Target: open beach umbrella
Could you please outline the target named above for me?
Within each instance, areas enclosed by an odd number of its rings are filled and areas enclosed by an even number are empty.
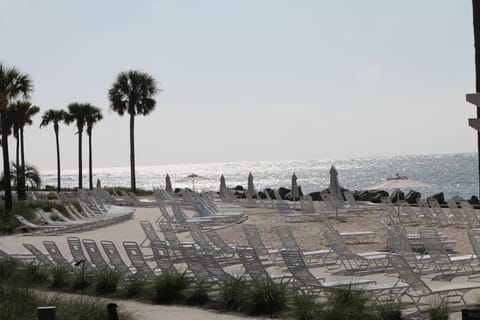
[[[411,179],[405,176],[401,176],[397,173],[395,177],[390,177],[385,180],[370,186],[365,189],[370,190],[393,189],[412,188],[420,188],[429,187],[430,185],[426,183],[419,181]]]
[[[255,188],[254,187],[253,176],[251,172],[249,172],[248,178],[247,191],[252,197],[256,196]]]
[[[169,193],[173,193],[173,190],[171,180],[168,173],[167,173],[166,177],[165,186],[165,191]]]
[[[334,198],[335,202],[336,216],[338,219],[338,202],[343,203],[343,199],[342,190],[338,180],[338,173],[335,167],[332,164],[330,171],[330,182],[329,189],[331,196]]]
[[[299,197],[299,193],[297,181],[297,178],[294,172],[291,179],[291,192],[293,203],[293,207],[295,208],[296,199]]]
[[[405,176],[401,176],[397,173],[395,177],[391,177],[387,179],[376,184],[370,186],[365,189],[369,190],[373,190],[394,189],[397,191],[397,197],[399,197],[399,190],[403,188],[423,188],[431,186],[426,183],[419,181],[411,179]],[[400,207],[398,207],[398,211],[400,211]]]
[[[179,180],[177,181],[180,182],[184,182],[191,181],[192,183],[192,191],[195,191],[195,181],[202,180],[208,180],[208,178],[192,173],[186,177]]]

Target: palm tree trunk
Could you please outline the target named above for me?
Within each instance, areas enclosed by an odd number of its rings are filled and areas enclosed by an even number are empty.
[[[78,133],[79,137],[78,142],[79,143],[78,148],[78,154],[79,172],[79,183],[78,188],[81,189],[83,188],[82,179],[83,175],[82,174],[82,130],[79,130]]]
[[[91,132],[88,133],[89,141],[89,189],[92,190],[93,188],[93,182],[92,165],[92,147]]]
[[[130,114],[130,159],[131,179],[131,188],[132,192],[136,193],[136,187],[135,166],[135,158],[134,137],[134,114]]]
[[[1,133],[2,141],[1,140],[2,146],[3,163],[4,171],[4,182],[3,180],[5,191],[4,197],[5,199],[5,217],[8,217],[13,207],[12,198],[11,182],[10,171],[9,155],[8,146],[8,128],[6,116],[6,111],[3,107],[0,112]]]
[[[19,170],[20,171],[18,175],[17,186],[18,199],[21,200],[25,200],[27,199],[26,195],[25,176],[25,167],[24,146],[24,134],[23,127],[20,127],[19,133],[20,143],[20,150],[21,162],[20,169],[17,164],[17,171]]]
[[[61,185],[60,166],[60,154],[59,145],[58,128],[58,124],[55,128],[54,126],[56,142],[57,161],[57,192],[59,193],[61,190]]]

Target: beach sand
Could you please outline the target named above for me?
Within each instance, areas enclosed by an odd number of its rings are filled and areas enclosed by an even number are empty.
[[[67,233],[62,235],[48,236],[27,236],[19,234],[1,237],[0,242],[16,252],[26,252],[22,243],[31,243],[43,250],[42,240],[54,240],[65,257],[71,258],[66,239],[69,236],[77,236],[82,239],[107,240],[113,241],[127,262],[128,260],[122,246],[122,240],[141,242],[146,238],[138,222],[143,220],[150,221],[154,224],[160,213],[158,208],[137,208],[132,219],[122,223],[99,229],[73,234]],[[272,227],[279,225],[286,225],[290,226],[300,246],[306,250],[310,250],[326,248],[326,244],[321,235],[324,226],[322,222],[305,222],[285,223],[279,216],[276,209],[251,208],[247,209],[248,218],[244,223],[256,225],[266,246],[280,248],[280,241]],[[360,214],[354,213],[345,215],[345,222],[329,219],[334,227],[341,232],[361,231],[375,231],[377,235],[373,243],[348,244],[353,252],[381,251],[386,249],[386,236],[385,227],[378,221],[381,211],[377,209],[372,209]],[[197,309],[181,306],[162,306],[145,304],[131,301],[115,301],[123,309],[130,311],[136,315],[137,319],[148,320],[158,319],[159,314],[166,318],[187,319],[242,319],[242,316],[219,314],[217,312]],[[456,240],[455,253],[471,255],[472,251],[466,230],[453,227],[436,228],[450,240]],[[238,245],[247,245],[241,224],[235,224],[217,230],[225,239],[228,243]],[[324,277],[328,280],[337,280],[346,277],[337,273],[327,272],[326,268],[315,268],[311,270],[315,275]],[[374,279],[380,282],[395,282],[396,277],[374,274],[365,277],[369,279]],[[467,295],[467,302],[474,303],[480,301],[480,289]],[[190,235],[185,232],[178,235],[183,240],[191,240]],[[286,272],[279,268],[273,268],[268,271],[276,274]],[[236,273],[242,271],[242,266],[236,266],[228,270]],[[453,313],[450,319],[461,319],[460,312]],[[427,283],[434,285],[440,285],[444,283],[437,281],[433,282],[427,279]],[[465,277],[458,277],[452,281],[456,282],[466,281]],[[423,226],[409,227],[409,231],[414,232]],[[147,254],[149,249],[145,248]]]

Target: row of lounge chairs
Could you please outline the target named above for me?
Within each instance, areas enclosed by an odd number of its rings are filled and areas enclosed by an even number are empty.
[[[315,277],[311,270],[312,264],[308,264],[309,254],[293,244],[288,248],[274,250],[266,248],[261,241],[258,231],[254,225],[244,225],[244,230],[247,236],[248,246],[229,246],[230,250],[217,254],[222,249],[216,245],[214,250],[207,249],[201,240],[193,237],[195,241],[187,243],[179,241],[175,244],[167,240],[165,234],[162,240],[158,235],[143,247],[132,241],[125,241],[121,244],[130,263],[125,261],[114,243],[110,241],[100,241],[101,253],[95,240],[69,237],[68,243],[73,260],[69,261],[60,251],[54,241],[43,241],[47,254],[30,244],[24,244],[25,248],[35,257],[38,263],[48,267],[59,266],[73,270],[78,261],[84,261],[87,271],[108,267],[113,268],[126,275],[135,274],[147,277],[164,272],[185,272],[200,282],[215,285],[232,277],[224,268],[226,262],[225,257],[230,256],[233,260],[228,264],[239,263],[251,279],[257,279],[287,282],[298,289],[322,293],[325,289],[348,285],[353,288],[370,291],[380,299],[387,293],[389,298],[393,297],[404,302],[414,303],[419,312],[429,303],[428,299],[434,294],[448,302],[454,297],[456,301],[465,304],[464,295],[471,290],[480,288],[479,283],[469,283],[432,286],[427,284],[410,264],[406,256],[401,254],[383,253],[374,253],[356,254],[347,251],[347,247],[334,232],[323,231],[326,238],[341,245],[330,247],[332,251],[319,253],[322,258],[330,257],[332,263],[338,262],[346,270],[355,271],[355,279],[331,281]],[[361,277],[359,271],[373,272],[377,270],[395,272],[398,278],[397,282],[379,283],[372,279]],[[269,264],[284,264],[288,271],[277,274],[269,270]],[[293,236],[287,227],[277,228],[278,235],[283,234],[289,239]],[[210,231],[205,233],[212,243],[217,241],[207,235],[217,233]],[[351,261],[357,261],[357,268],[351,268]],[[260,244],[256,242],[260,238]]]

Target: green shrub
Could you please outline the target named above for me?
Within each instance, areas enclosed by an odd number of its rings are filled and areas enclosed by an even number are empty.
[[[398,304],[392,300],[388,301],[380,304],[377,304],[375,307],[377,311],[378,319],[383,320],[403,320],[399,302]]]
[[[19,264],[17,260],[11,259],[0,259],[0,280],[4,280],[6,279],[13,278],[18,271],[17,269],[19,268]]]
[[[48,192],[47,196],[49,200],[56,200],[57,198],[57,193],[53,191],[49,191],[51,192]]]
[[[14,284],[9,285],[0,285],[0,301],[1,319],[4,320],[32,319],[36,319],[36,307],[39,306],[35,295],[25,287]]]
[[[50,287],[53,289],[60,289],[68,287],[70,283],[71,273],[70,275],[69,271],[64,268],[58,267],[56,267],[50,270],[52,281]]]
[[[241,311],[242,311],[249,315],[277,316],[288,309],[288,293],[286,284],[276,283],[270,280],[265,280],[263,281],[252,281],[246,288],[243,294],[244,296],[241,306]]]
[[[72,290],[75,291],[79,291],[83,292],[83,291],[91,286],[91,280],[86,276],[81,273],[76,273],[74,276],[74,277],[72,285]]]
[[[116,291],[118,287],[121,275],[118,271],[106,269],[98,270],[94,275],[93,280],[93,289],[95,294],[99,295],[103,295],[112,293]]]
[[[339,288],[331,289],[326,292],[327,300],[324,310],[323,319],[328,320],[335,320],[339,319],[346,320],[369,320],[374,318],[374,311],[366,305],[370,302],[370,295],[366,292],[362,290],[352,288],[352,286],[345,286]]]
[[[234,312],[240,311],[243,301],[244,297],[244,293],[248,284],[243,276],[235,276],[221,283],[219,293],[215,302],[216,307],[221,310],[236,311]]]
[[[205,285],[201,283],[199,284],[195,284],[191,286],[189,290],[187,290],[185,294],[186,298],[186,304],[199,306],[200,305],[206,305],[210,300],[208,293],[208,286]]]
[[[449,318],[449,311],[447,305],[443,303],[439,303],[435,301],[431,305],[427,311],[429,315],[429,319],[432,320],[448,320]]]
[[[320,304],[316,302],[316,296],[308,293],[302,292],[297,292],[293,295],[291,309],[291,314],[294,319],[299,320],[313,320],[320,319],[321,311],[322,313],[322,308]]]
[[[185,292],[184,292],[187,287],[187,281],[184,274],[178,274],[164,273],[159,276],[155,277],[153,281],[153,295],[152,299],[153,303],[160,304],[169,304],[175,302],[183,301],[185,297]]]
[[[140,296],[145,290],[147,283],[145,279],[137,276],[133,275],[124,280],[122,284],[121,295],[126,298],[136,298]]]
[[[25,265],[25,267],[21,272],[21,276],[18,277],[23,280],[27,286],[35,285],[39,285],[44,284],[48,282],[49,270],[44,267],[32,263],[30,264]]]

